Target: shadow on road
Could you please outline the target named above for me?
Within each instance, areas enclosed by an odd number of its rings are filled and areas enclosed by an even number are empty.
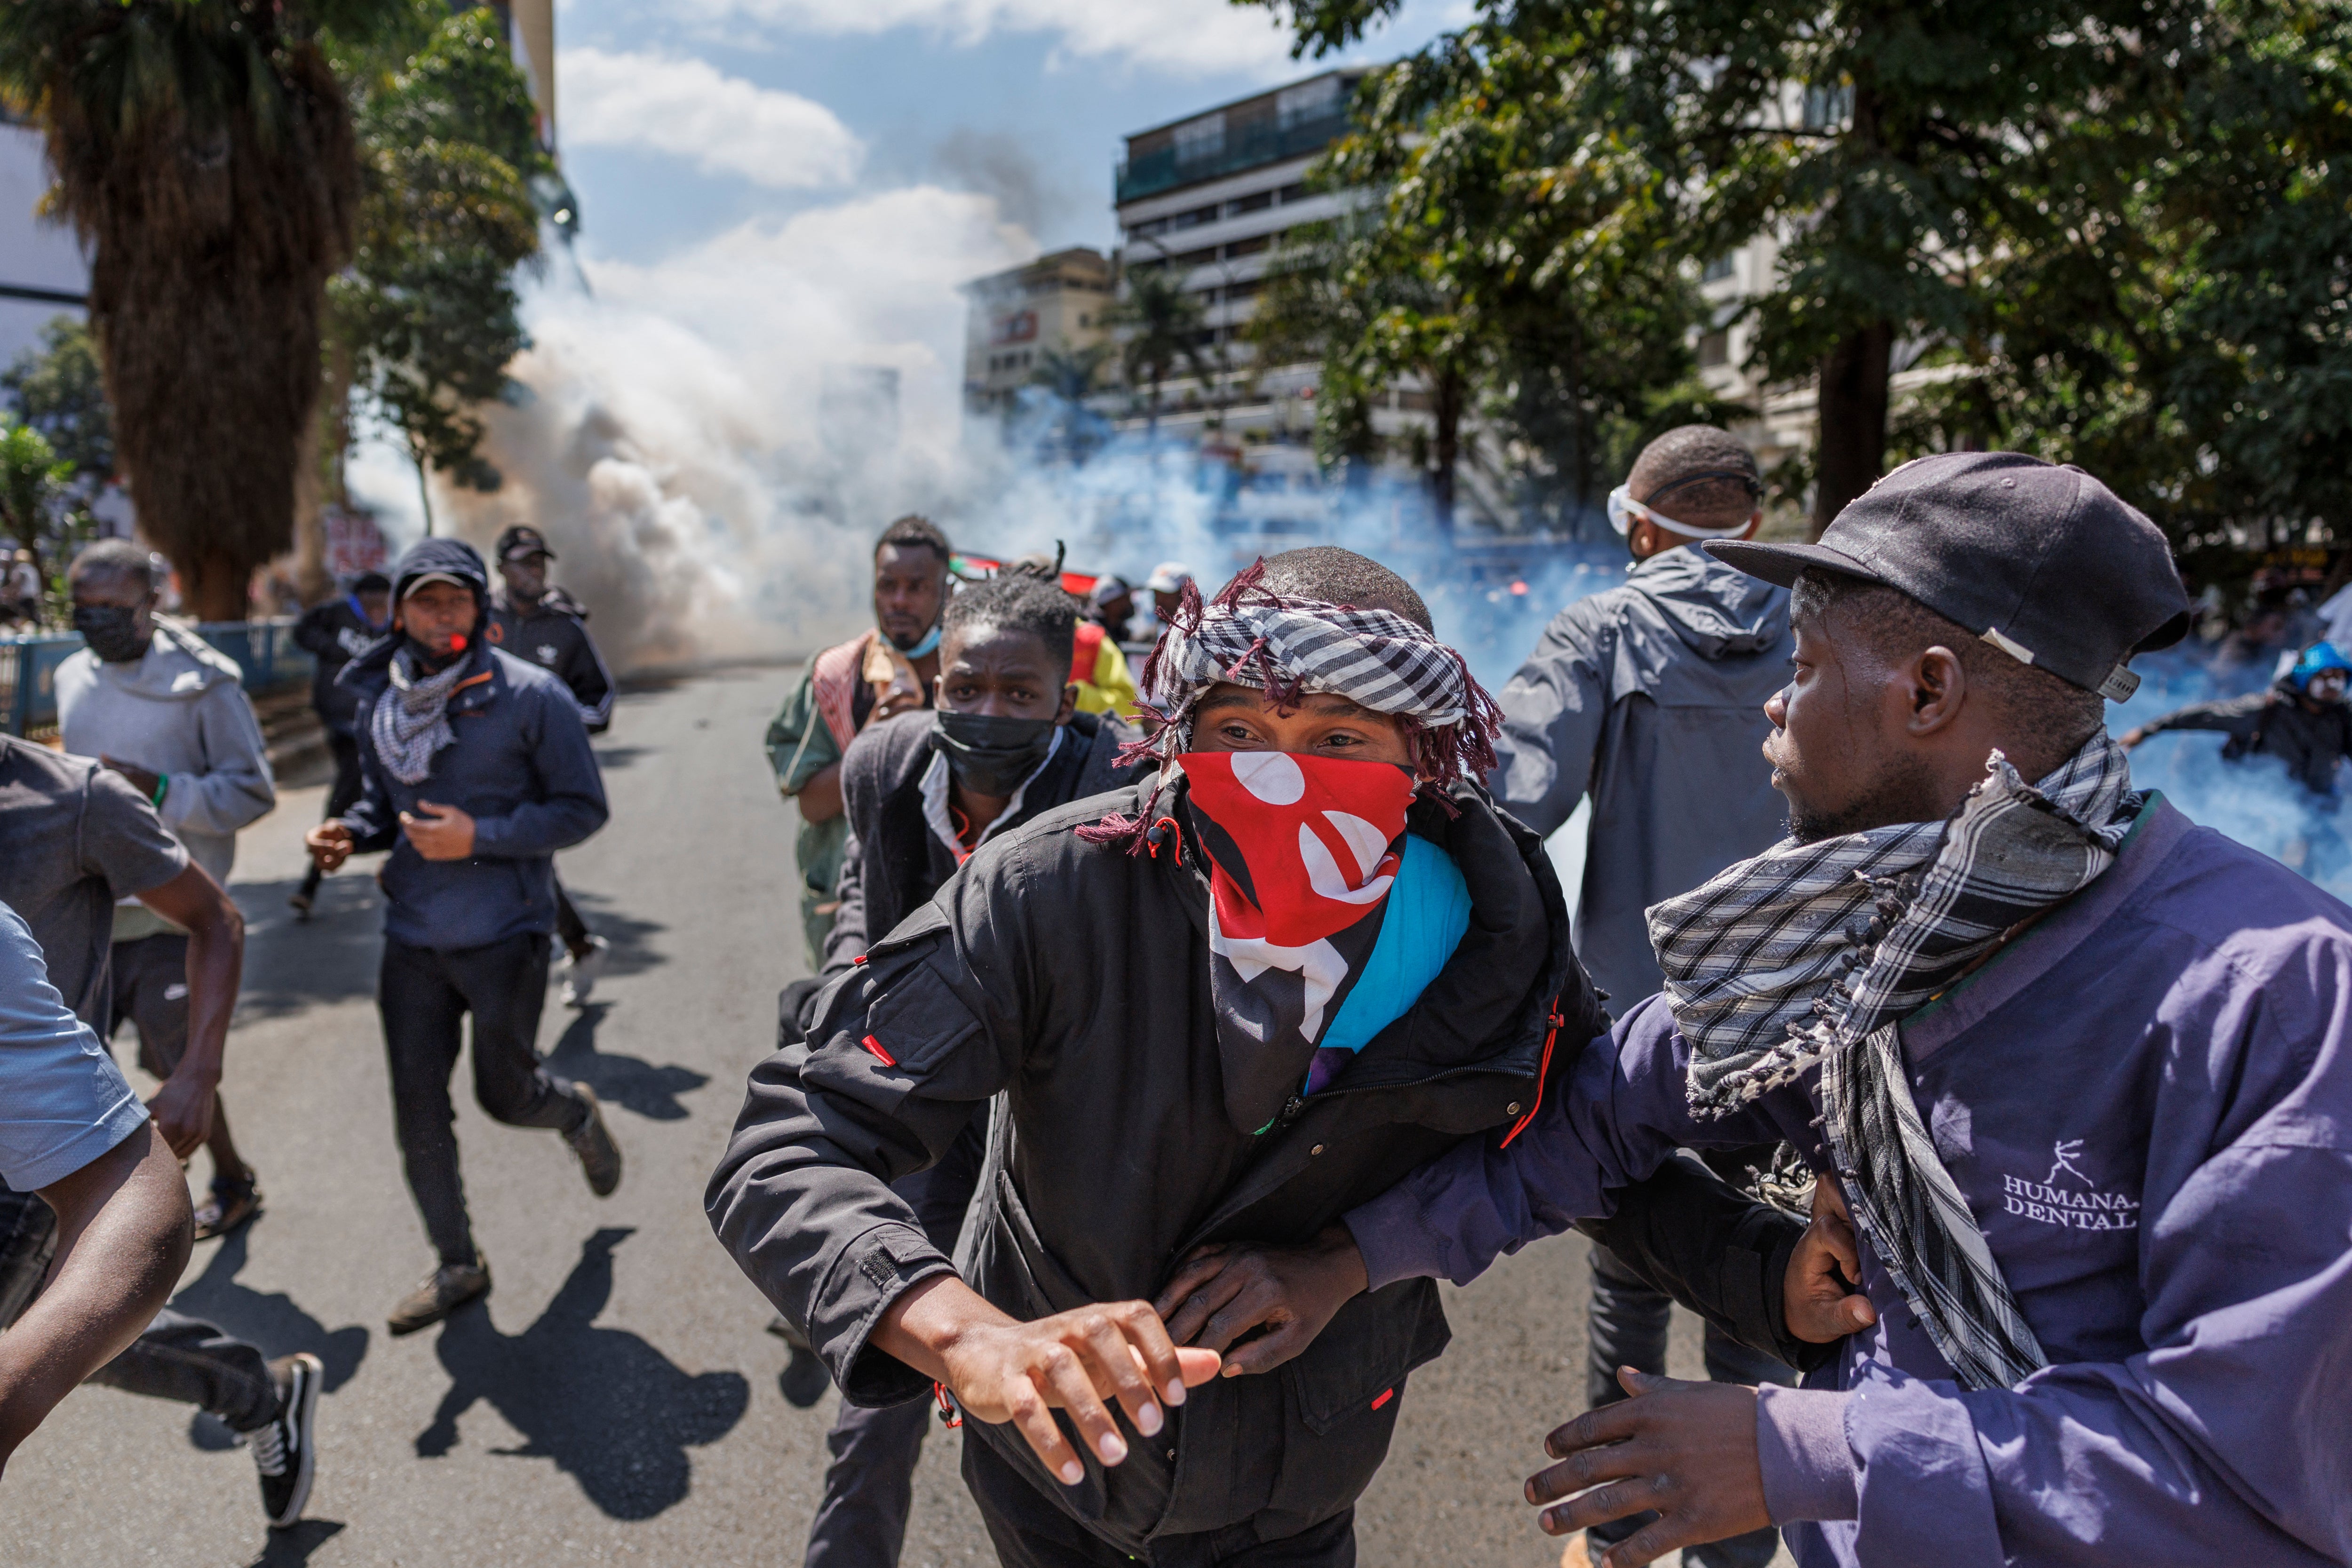
[[[594,1034],[611,1005],[593,1001],[576,1014],[546,1059],[548,1067],[562,1077],[589,1085],[603,1101],[618,1104],[649,1120],[683,1121],[690,1112],[677,1098],[708,1084],[709,1075],[677,1065],[657,1066],[635,1057],[597,1051]]]
[[[453,1384],[415,1447],[422,1458],[441,1458],[458,1445],[457,1419],[485,1399],[526,1439],[522,1447],[492,1450],[509,1456],[551,1458],[607,1516],[625,1520],[649,1519],[684,1500],[692,1486],[688,1447],[715,1443],[735,1426],[749,1406],[749,1382],[738,1372],[688,1374],[635,1332],[593,1325],[611,1296],[614,1250],[632,1230],[605,1227],[584,1242],[581,1260],[540,1318],[519,1335],[501,1334],[491,1321],[496,1298],[480,1309],[462,1310],[442,1326],[436,1350]]]
[[[235,1281],[247,1259],[247,1231],[241,1230],[224,1240],[199,1276],[182,1288],[170,1302],[174,1310],[218,1324],[230,1334],[257,1345],[269,1358],[307,1351],[319,1356],[324,1367],[324,1390],[332,1391],[350,1382],[365,1355],[372,1337],[367,1328],[353,1324],[331,1331],[282,1292],[259,1292]],[[235,1439],[224,1424],[199,1411],[191,1417],[189,1438],[198,1447],[215,1451],[231,1447]]]
[[[609,977],[640,973],[669,962],[652,946],[651,938],[667,928],[661,922],[643,920],[620,912],[611,896],[583,889],[564,879],[564,889],[593,933],[606,939],[611,944],[605,973]],[[554,955],[559,969],[563,958],[560,946]],[[562,877],[562,865],[558,859],[558,875]]]
[[[608,773],[625,769],[640,758],[656,752],[657,749],[640,745],[612,745],[594,748],[594,753],[601,771]]]
[[[249,1568],[298,1568],[308,1563],[314,1551],[347,1528],[341,1521],[305,1520],[286,1530],[270,1531],[267,1544],[252,1561]]]
[[[377,858],[353,863],[321,883],[311,920],[298,922],[286,900],[299,885],[299,876],[269,881],[240,882],[234,891],[247,921],[247,940],[239,1004],[239,1021],[294,1014],[320,1005],[373,997],[381,950],[382,900],[372,879]]]

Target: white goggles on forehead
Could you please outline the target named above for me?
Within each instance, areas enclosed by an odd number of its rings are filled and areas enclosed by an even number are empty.
[[[1749,519],[1732,526],[1710,528],[1679,522],[1631,498],[1629,486],[1621,485],[1609,493],[1606,503],[1608,519],[1614,531],[1621,537],[1629,537],[1633,521],[1638,519],[1679,534],[1695,538],[1732,538],[1746,532],[1750,525]]]

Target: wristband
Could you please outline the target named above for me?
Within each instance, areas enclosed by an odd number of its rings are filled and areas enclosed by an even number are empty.
[[[151,805],[159,811],[167,794],[169,778],[169,774],[158,773],[158,782],[151,800]]]

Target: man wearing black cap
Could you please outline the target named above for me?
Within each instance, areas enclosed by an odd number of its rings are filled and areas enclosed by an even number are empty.
[[[395,1335],[424,1328],[490,1289],[487,1262],[475,1246],[458,1172],[448,1084],[471,1013],[474,1090],[485,1111],[502,1123],[562,1131],[596,1195],[608,1196],[621,1179],[621,1159],[592,1090],[547,1074],[534,1048],[556,917],[552,853],[586,839],[608,816],[601,779],[576,703],[552,675],[476,638],[488,584],[478,556],[463,542],[428,538],[409,550],[394,573],[394,635],[352,661],[341,679],[358,690],[363,790],[355,806],[307,836],[314,858],[330,872],[354,852],[391,850],[379,879],[387,898],[380,993],[398,1137],[407,1180],[438,1257],[436,1268],[388,1316]]]
[[[359,746],[353,729],[357,693],[338,684],[337,679],[345,666],[389,630],[391,582],[380,572],[369,571],[354,579],[348,593],[310,607],[298,622],[292,635],[297,645],[314,656],[312,701],[327,737],[336,771],[323,816],[336,817],[358,800],[360,786]],[[288,900],[301,920],[310,918],[321,875],[315,862],[309,867],[299,889]]]
[[[1570,1088],[1514,1141],[1464,1143],[1346,1216],[1352,1246],[1307,1267],[1255,1248],[1294,1283],[1279,1309],[1318,1325],[1353,1291],[1423,1275],[1471,1279],[1501,1253],[1601,1213],[1675,1150],[1788,1139],[1816,1170],[1816,1252],[1785,1283],[1791,1295],[1836,1293],[1853,1330],[1838,1360],[1798,1389],[1731,1387],[1625,1373],[1630,1399],[1558,1428],[1525,1492],[1553,1534],[1654,1509],[1662,1517],[1607,1553],[1610,1568],[1775,1522],[1801,1564],[2340,1563],[2352,1559],[2352,1415],[2336,1370],[2352,1363],[2352,913],[2299,877],[2134,790],[2101,705],[2131,693],[2130,657],[2179,638],[2189,609],[2161,533],[2089,475],[2011,454],[1950,454],[1906,465],[1845,510],[1817,545],[1710,544],[1711,553],[1794,590],[1795,668],[1764,749],[1790,805],[1792,837],[1653,910],[1651,932],[1668,984],[1584,1048]]]
[[[590,735],[602,733],[609,725],[614,689],[613,679],[585,626],[588,610],[548,580],[548,563],[556,558],[539,529],[515,524],[501,531],[495,548],[502,584],[490,596],[483,636],[494,647],[552,671],[572,693]],[[566,1006],[585,1005],[609,951],[609,942],[593,933],[558,881],[556,886],[557,930],[570,958],[561,994]]]

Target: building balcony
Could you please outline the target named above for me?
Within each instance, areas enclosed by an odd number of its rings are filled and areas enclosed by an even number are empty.
[[[1349,129],[1349,118],[1345,109],[1284,126],[1275,122],[1228,129],[1220,144],[1180,159],[1181,147],[1171,145],[1121,163],[1116,173],[1116,201],[1123,205],[1182,186],[1319,151]]]

